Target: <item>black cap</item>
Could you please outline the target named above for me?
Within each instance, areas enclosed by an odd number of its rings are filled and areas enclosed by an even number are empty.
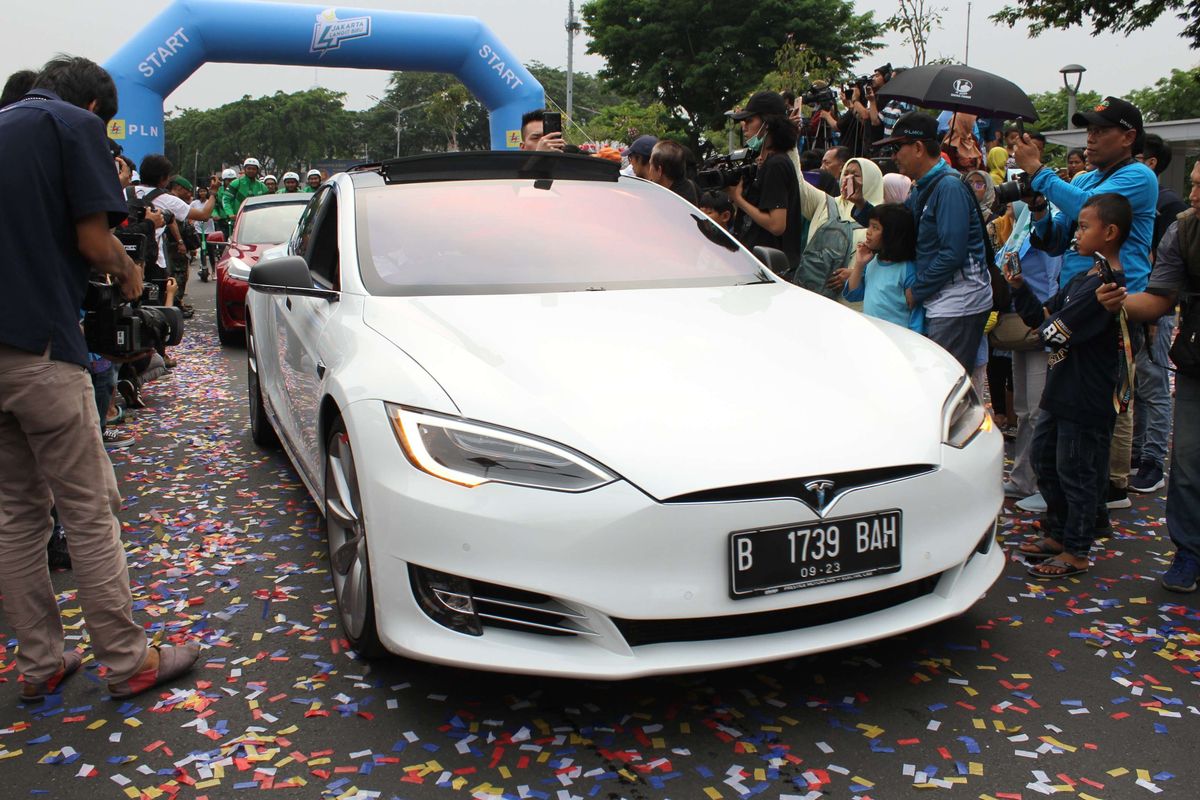
[[[1077,112],[1073,116],[1071,121],[1074,126],[1084,128],[1092,125],[1108,127],[1120,127],[1126,130],[1143,131],[1143,120],[1140,110],[1132,104],[1120,98],[1112,97],[1107,97],[1090,111]]]
[[[742,110],[730,115],[733,120],[740,121],[756,115],[779,115],[786,116],[788,111],[786,102],[780,93],[770,91],[762,91],[753,95]]]
[[[901,116],[894,125],[891,136],[874,142],[872,146],[881,146],[896,143],[926,140],[938,141],[938,123],[936,118],[923,113],[914,111]]]
[[[658,140],[655,136],[646,134],[641,136],[634,140],[627,151],[627,155],[635,155],[648,160]]]

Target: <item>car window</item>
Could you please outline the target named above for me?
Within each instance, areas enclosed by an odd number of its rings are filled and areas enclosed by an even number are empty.
[[[331,194],[330,187],[322,187],[305,208],[300,220],[293,243],[292,254],[308,258],[311,239],[320,216],[320,212]]]
[[[336,194],[330,189],[315,217],[316,233],[310,238],[311,244],[308,257],[309,267],[313,274],[331,288],[339,289],[338,277],[339,259]]]
[[[302,211],[306,208],[305,204],[292,202],[277,204],[261,204],[243,208],[238,220],[238,226],[233,238],[237,243],[254,245],[263,244],[277,244],[288,241],[295,230]]]
[[[371,294],[392,295],[513,293],[716,285],[727,285],[765,280],[761,264],[697,210],[661,188],[643,181],[621,179],[619,183],[571,180],[546,182],[514,179],[414,183],[362,188],[356,193],[358,257],[364,283]]]

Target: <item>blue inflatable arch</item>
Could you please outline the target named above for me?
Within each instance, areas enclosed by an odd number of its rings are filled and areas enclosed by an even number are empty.
[[[491,146],[497,150],[519,146],[520,115],[544,105],[544,91],[540,84],[482,22],[470,17],[230,0],[176,0],[105,63],[119,90],[119,113],[109,126],[109,135],[121,143],[135,163],[148,153],[164,153],[163,99],[206,62],[248,63],[453,73],[490,111]]]

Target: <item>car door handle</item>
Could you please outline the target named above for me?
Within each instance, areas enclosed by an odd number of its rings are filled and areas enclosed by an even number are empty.
[[[323,379],[324,375],[326,371],[326,367],[323,362],[318,361],[316,365],[316,373],[319,379]]]
[[[285,298],[285,305],[288,310],[292,310],[292,302],[290,297]]]

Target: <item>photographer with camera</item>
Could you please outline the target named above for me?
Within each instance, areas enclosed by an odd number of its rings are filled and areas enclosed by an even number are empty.
[[[1127,291],[1132,295],[1145,291],[1150,271],[1150,250],[1155,222],[1158,182],[1152,170],[1134,158],[1142,152],[1144,137],[1142,116],[1137,107],[1120,98],[1108,97],[1092,110],[1076,113],[1071,123],[1087,130],[1086,154],[1094,170],[1078,176],[1070,183],[1059,178],[1054,170],[1043,166],[1040,148],[1028,134],[1019,135],[1014,145],[1014,159],[1025,174],[1021,182],[1036,194],[1029,204],[1034,221],[1032,245],[1053,255],[1063,255],[1059,286],[1091,268],[1091,259],[1080,254],[1074,245],[1078,216],[1085,203],[1095,194],[1110,193],[1120,194],[1130,202],[1134,213],[1131,232],[1120,248],[1120,260],[1125,271]],[[1127,490],[1132,451],[1132,415],[1127,410],[1117,417],[1110,460],[1110,485],[1105,503],[1109,509],[1130,507]],[[1050,214],[1047,199],[1057,209]]]
[[[844,85],[841,90],[843,104],[846,110],[839,116],[837,125],[840,145],[848,150],[852,159],[867,156],[872,138],[870,116],[867,106],[867,90],[870,84],[868,76],[862,76]]]
[[[758,151],[757,168],[748,184],[743,179],[725,189],[738,213],[735,228],[738,238],[748,249],[763,246],[781,250],[788,258],[789,267],[795,269],[803,249],[803,222],[801,215],[799,176],[790,156],[797,144],[797,131],[782,96],[774,92],[760,92],[751,97],[744,109],[731,116],[741,124],[749,151]]]
[[[836,114],[836,95],[825,81],[816,81],[805,94],[800,97],[798,102],[811,108],[811,113],[807,120],[802,119],[800,129],[804,133],[805,149],[814,149],[822,152],[837,144],[837,133],[839,129],[839,120]],[[733,119],[738,119],[736,114]]]
[[[110,229],[129,213],[117,179],[117,165],[106,144],[105,127],[117,111],[117,93],[110,75],[88,59],[61,56],[48,63],[26,96],[0,111],[0,144],[6,152],[19,154],[0,175],[0,241],[5,251],[0,259],[0,278],[7,290],[0,296],[0,532],[0,574],[5,612],[18,640],[16,666],[22,678],[21,701],[36,702],[53,693],[83,664],[81,652],[64,649],[62,621],[46,561],[46,541],[52,529],[50,509],[53,502],[69,534],[79,596],[93,649],[108,671],[108,690],[114,698],[127,697],[186,672],[200,655],[197,644],[149,649],[143,628],[132,619],[130,583],[117,515],[121,501],[111,463],[103,446],[92,386],[87,374],[87,347],[78,322],[90,271],[113,275],[121,294],[130,300],[142,294],[142,275]]]
[[[893,69],[890,62],[874,70],[866,89],[867,107],[872,128],[871,141],[891,136],[895,125],[901,116],[915,110],[914,106],[898,99],[892,98],[880,108],[876,94],[894,77],[902,73],[903,69]]]

